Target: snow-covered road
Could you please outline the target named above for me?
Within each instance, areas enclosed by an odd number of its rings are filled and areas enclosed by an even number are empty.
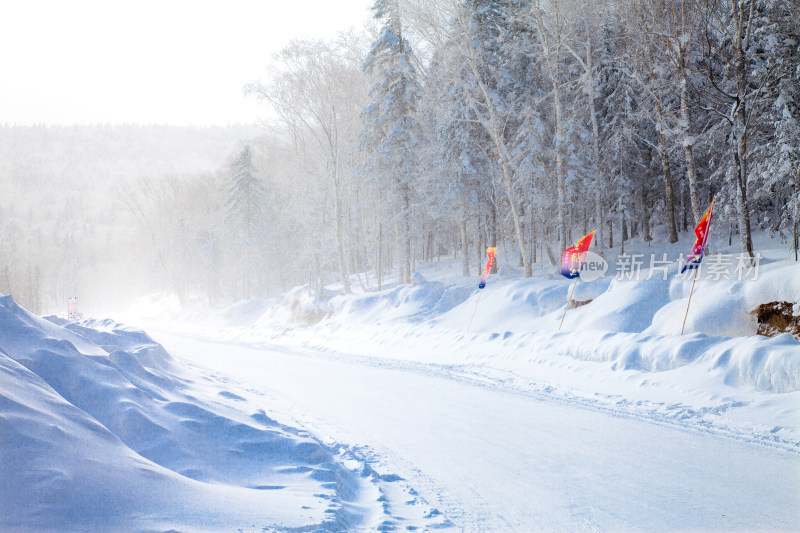
[[[467,378],[438,366],[320,352],[268,349],[203,340],[147,329],[182,364],[208,378],[209,393],[231,392],[277,420],[307,429],[324,441],[344,444],[373,460],[377,470],[402,476],[425,500],[465,531],[605,530],[797,530],[800,526],[800,456],[794,451],[673,424],[581,403],[565,401],[561,395],[503,387],[502,380]]]

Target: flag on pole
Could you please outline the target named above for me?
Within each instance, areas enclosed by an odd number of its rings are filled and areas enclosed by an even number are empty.
[[[698,224],[695,229],[696,239],[693,248],[681,270],[681,274],[688,269],[697,268],[702,260],[710,229],[710,225],[713,209],[715,199],[713,199],[710,206]]]
[[[570,279],[577,278],[580,273],[580,269],[586,257],[586,253],[590,245],[596,230],[584,236],[577,242],[575,246],[567,248],[562,255],[561,274]]]
[[[484,288],[494,262],[496,251],[496,247],[489,247],[486,251],[488,256],[488,260],[486,266],[482,275],[480,279],[479,286],[479,290]]]

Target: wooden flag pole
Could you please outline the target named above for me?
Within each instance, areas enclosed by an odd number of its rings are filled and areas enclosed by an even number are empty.
[[[699,268],[699,264],[695,269],[695,274],[694,274],[692,286],[690,292],[689,298],[685,315],[681,331],[681,337],[684,333],[685,323],[687,318],[693,292]]]
[[[576,276],[575,282],[572,287],[564,313],[562,317],[562,320],[559,326],[558,330],[560,330],[563,324],[568,307],[570,302],[571,302],[575,287],[579,278],[577,277]]]
[[[479,298],[477,299],[475,308],[467,329],[466,332],[468,333],[475,316],[481,296],[483,292],[481,289],[479,292]]]

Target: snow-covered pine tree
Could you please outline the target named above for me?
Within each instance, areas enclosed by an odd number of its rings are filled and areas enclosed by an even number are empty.
[[[557,200],[557,213],[560,237],[560,249],[567,249],[567,224],[566,220],[567,200],[567,193],[565,185],[567,160],[564,121],[564,109],[562,104],[563,86],[565,79],[563,69],[565,51],[564,43],[569,32],[562,9],[558,1],[549,2],[547,8],[543,7],[541,0],[536,0],[533,10],[534,19],[538,32],[545,69],[548,74],[552,89],[552,114],[555,124],[554,134],[555,148],[554,147],[556,165],[555,169]]]
[[[575,29],[564,45],[581,68],[581,94],[576,100],[576,107],[581,107],[581,100],[585,101],[585,110],[582,114],[577,108],[576,118],[579,122],[583,114],[588,121],[586,128],[592,147],[590,159],[583,155],[583,159],[588,159],[587,172],[589,176],[588,190],[594,190],[594,226],[598,229],[594,241],[602,252],[604,245],[603,213],[605,180],[600,170],[600,133],[596,100],[600,94],[599,83],[605,57],[601,53],[608,48],[599,45],[605,31],[610,24],[610,9],[606,2],[595,2],[584,11],[575,14]]]
[[[492,152],[491,141],[483,127],[479,124],[468,101],[475,97],[464,94],[470,88],[469,75],[455,50],[449,49],[441,57],[437,57],[434,64],[441,67],[431,78],[435,87],[432,96],[443,109],[435,125],[438,150],[436,161],[441,169],[440,175],[447,183],[442,189],[443,199],[452,212],[458,213],[457,220],[460,236],[462,260],[462,275],[469,276],[469,261],[467,223],[470,218],[480,216],[481,207],[480,196],[480,180],[488,181],[492,173],[487,152]],[[440,75],[445,69],[444,64],[449,65],[447,75]],[[491,190],[490,184],[485,184],[487,189]]]
[[[763,96],[754,102],[755,109],[751,113],[751,124],[753,129],[750,136],[752,146],[749,157],[753,178],[752,204],[758,216],[757,225],[759,229],[767,229],[773,234],[780,234],[782,239],[795,235],[800,216],[800,24],[800,4],[787,2],[759,3],[757,13],[758,21],[754,36],[755,71],[765,78],[761,92]]]
[[[263,256],[267,242],[266,238],[269,219],[267,207],[268,190],[264,181],[256,172],[250,147],[246,145],[232,164],[232,171],[227,197],[224,223],[233,249],[242,262],[238,271],[244,298],[248,299],[252,297],[253,279],[256,275],[256,259]]]
[[[507,199],[525,278],[532,275],[530,256],[527,252],[523,217],[524,211],[524,187],[518,166],[519,157],[515,157],[515,144],[520,140],[519,129],[528,114],[526,106],[532,103],[528,96],[535,87],[529,74],[532,63],[529,55],[530,31],[521,21],[520,14],[527,8],[525,3],[512,0],[467,0],[456,13],[453,43],[459,51],[460,60],[469,76],[463,80],[465,97],[472,110],[473,118],[484,130],[491,142],[486,148],[488,157],[493,161],[492,168],[497,184]],[[494,196],[491,206],[496,208],[498,198]]]
[[[376,81],[368,92],[372,101],[362,112],[366,122],[362,136],[363,146],[369,157],[368,169],[383,182],[383,189],[388,192],[390,215],[397,228],[397,246],[400,265],[400,281],[410,284],[412,272],[412,230],[411,223],[415,189],[414,184],[418,161],[416,151],[422,139],[422,128],[416,117],[417,107],[422,91],[414,64],[411,46],[403,36],[402,20],[399,2],[395,0],[377,0],[373,6],[374,16],[384,24],[378,37],[371,47],[363,66],[365,72],[375,77]]]
[[[633,44],[629,47],[631,58],[629,64],[632,68],[630,74],[640,87],[644,95],[649,98],[648,107],[652,108],[651,117],[655,124],[656,142],[654,146],[661,163],[661,174],[664,191],[666,222],[670,243],[677,242],[678,238],[675,214],[675,204],[674,181],[672,175],[672,164],[670,156],[674,146],[668,139],[670,132],[669,121],[671,113],[670,107],[674,102],[673,94],[679,92],[676,85],[677,79],[672,75],[668,60],[659,46],[660,41],[651,29],[652,25],[649,13],[645,5],[635,1],[630,4],[634,22],[632,30]]]
[[[650,32],[658,36],[652,43],[654,48],[660,51],[666,61],[659,66],[664,70],[672,73],[678,81],[678,91],[680,103],[679,114],[668,108],[663,109],[675,125],[676,139],[682,146],[688,183],[688,189],[694,223],[698,224],[706,208],[700,200],[699,186],[695,161],[694,149],[697,139],[693,126],[696,120],[693,116],[693,109],[690,103],[691,79],[700,47],[698,43],[702,38],[699,13],[696,0],[648,0],[642,3],[643,18],[648,22]],[[676,89],[670,86],[669,90]]]
[[[714,0],[703,4],[703,16],[707,26],[703,54],[706,82],[710,88],[706,93],[721,120],[729,148],[724,167],[728,184],[727,189],[736,202],[736,215],[742,251],[750,256],[751,263],[755,264],[751,235],[750,202],[748,190],[753,180],[753,145],[750,137],[758,137],[763,121],[757,112],[765,95],[764,88],[775,81],[775,69],[759,52],[761,45],[759,37],[770,18],[764,15],[771,3],[755,0]]]
[[[604,214],[608,231],[606,246],[613,247],[613,231],[612,219],[619,221],[625,216],[624,208],[629,208],[629,215],[638,212],[644,240],[650,240],[651,219],[657,219],[664,214],[664,203],[657,185],[661,168],[660,159],[655,153],[657,140],[650,108],[641,104],[647,100],[640,85],[627,74],[631,70],[626,61],[626,42],[619,26],[603,28],[602,49],[597,52],[603,59],[597,86],[599,140],[601,145],[599,167],[604,176],[604,193],[608,199],[608,207]]]

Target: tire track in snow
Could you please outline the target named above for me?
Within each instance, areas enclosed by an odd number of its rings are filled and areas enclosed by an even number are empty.
[[[359,478],[358,499],[341,495],[341,487],[337,487],[330,521],[314,526],[295,528],[275,526],[267,530],[278,532],[321,530],[371,530],[374,526],[380,531],[410,530],[445,530],[456,528],[453,520],[463,519],[464,513],[460,504],[447,496],[432,480],[418,469],[409,466],[405,471],[411,470],[415,475],[412,481],[394,474],[391,465],[410,464],[395,457],[389,462],[367,445],[344,444],[325,435],[325,431],[308,422],[314,417],[304,411],[297,413],[280,413],[282,418],[288,418],[288,425],[280,424],[283,428],[294,430],[297,434],[314,440],[334,457],[339,466]],[[202,380],[204,386],[222,387],[215,398],[206,398],[205,401],[230,408],[229,402],[249,404],[253,407],[262,407],[273,404],[279,397],[220,372],[187,360],[178,360],[179,364],[185,367],[189,374]],[[360,518],[380,516],[380,523],[367,528],[365,524],[355,525]],[[421,496],[417,490],[438,495],[436,506]],[[374,494],[374,500],[369,500],[368,494]],[[197,396],[205,396],[198,389]],[[439,511],[439,507],[446,508],[446,512]],[[230,391],[235,390],[248,398]]]

